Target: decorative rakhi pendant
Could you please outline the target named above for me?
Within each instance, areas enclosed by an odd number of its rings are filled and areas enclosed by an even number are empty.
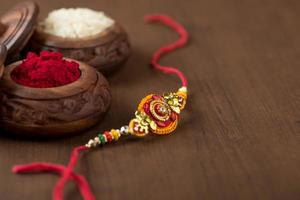
[[[178,122],[180,113],[184,108],[186,103],[187,97],[187,87],[182,87],[175,93],[167,93],[163,95],[159,95],[151,94],[142,99],[135,114],[135,118],[130,121],[128,126],[124,126],[119,129],[112,129],[100,134],[95,138],[90,140],[86,145],[88,148],[114,141],[118,140],[122,135],[132,135],[140,137],[146,136],[147,134],[152,133],[158,135],[163,135],[168,134],[172,132],[176,129]]]
[[[175,130],[177,126],[179,118],[180,111],[184,108],[186,101],[187,96],[187,92],[186,87],[181,87],[177,93],[168,93],[161,96],[153,94],[148,95],[141,101],[135,114],[136,118],[132,119],[129,124],[129,130],[131,134],[138,136],[146,136],[149,132],[160,135],[168,134]]]

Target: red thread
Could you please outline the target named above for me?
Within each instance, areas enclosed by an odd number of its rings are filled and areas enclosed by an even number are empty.
[[[95,198],[91,191],[91,190],[86,180],[82,176],[76,175],[73,171],[74,167],[76,164],[80,152],[88,149],[88,148],[84,146],[81,146],[74,148],[70,158],[70,160],[66,168],[60,165],[49,163],[32,163],[28,165],[18,165],[13,167],[12,172],[15,173],[37,172],[46,171],[60,173],[61,177],[57,183],[53,191],[53,200],[62,200],[63,198],[63,193],[62,191],[66,183],[69,179],[76,181],[82,196],[85,200],[94,200]]]
[[[160,57],[173,51],[184,46],[187,43],[188,39],[188,34],[184,27],[168,16],[164,15],[160,15],[158,14],[156,15],[150,15],[145,17],[145,21],[149,23],[158,22],[160,22],[170,27],[178,33],[180,37],[176,42],[169,44],[158,49],[154,54],[152,58],[151,64],[152,64],[154,68],[167,74],[176,74],[180,79],[182,83],[182,86],[187,86],[187,79],[183,73],[179,70],[173,67],[167,66],[165,66],[158,64],[158,59],[159,61]]]
[[[53,172],[57,173],[61,175],[63,174],[66,168],[62,165],[55,164],[49,163],[44,163],[40,162],[42,163],[34,163],[26,165],[18,165],[13,167],[12,172],[15,173],[25,173],[44,172]],[[86,179],[82,176],[74,173],[73,171],[70,175],[70,179],[75,181],[78,187],[83,198],[87,200],[95,200],[95,198]]]
[[[53,199],[56,200],[63,200],[63,189],[70,176],[73,172],[74,166],[75,166],[78,159],[78,156],[80,152],[88,149],[88,148],[84,146],[80,146],[75,148],[74,148],[70,158],[70,160],[67,166],[67,167],[59,180],[55,186],[53,192]]]
[[[64,187],[68,180],[74,180],[76,183],[81,193],[82,197],[86,200],[94,200],[95,198],[91,191],[88,183],[84,177],[76,174],[73,171],[74,168],[78,159],[79,153],[88,149],[87,147],[83,146],[78,147],[74,148],[69,161],[67,168],[61,165],[49,163],[34,163],[27,165],[18,165],[12,168],[13,173],[17,173],[42,172],[52,172],[59,173],[61,176],[54,188],[53,193],[53,200],[63,200],[63,191]],[[187,80],[183,73],[179,70],[173,67],[165,66],[158,64],[160,57],[172,51],[185,45],[188,39],[188,34],[184,27],[169,17],[164,15],[151,15],[144,18],[148,22],[160,22],[172,28],[180,35],[180,39],[173,43],[165,46],[156,51],[153,56],[151,62],[154,68],[167,74],[176,74],[180,79],[182,83],[182,86],[187,86]]]

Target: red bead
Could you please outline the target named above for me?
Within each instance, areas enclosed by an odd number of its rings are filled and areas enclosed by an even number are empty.
[[[107,142],[111,142],[113,139],[112,135],[109,133],[111,132],[105,131],[104,134],[106,136]]]

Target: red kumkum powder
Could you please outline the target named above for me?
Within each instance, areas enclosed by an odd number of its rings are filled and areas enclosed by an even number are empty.
[[[11,74],[11,78],[18,84],[30,87],[39,88],[46,88],[62,86],[71,83],[75,81],[80,77],[81,73],[79,68],[79,64],[73,61],[68,61],[64,59],[62,53],[58,52],[42,51],[39,56],[34,53],[28,53],[26,59],[22,61],[22,63],[13,70]]]

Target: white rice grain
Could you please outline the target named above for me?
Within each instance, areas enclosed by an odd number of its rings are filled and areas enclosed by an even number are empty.
[[[60,8],[62,9],[55,10],[49,13],[48,17],[42,22],[39,25],[42,30],[47,33],[65,38],[82,38],[92,36],[100,33],[106,29],[114,24],[114,20],[107,16],[102,12],[95,11],[87,8]]]

